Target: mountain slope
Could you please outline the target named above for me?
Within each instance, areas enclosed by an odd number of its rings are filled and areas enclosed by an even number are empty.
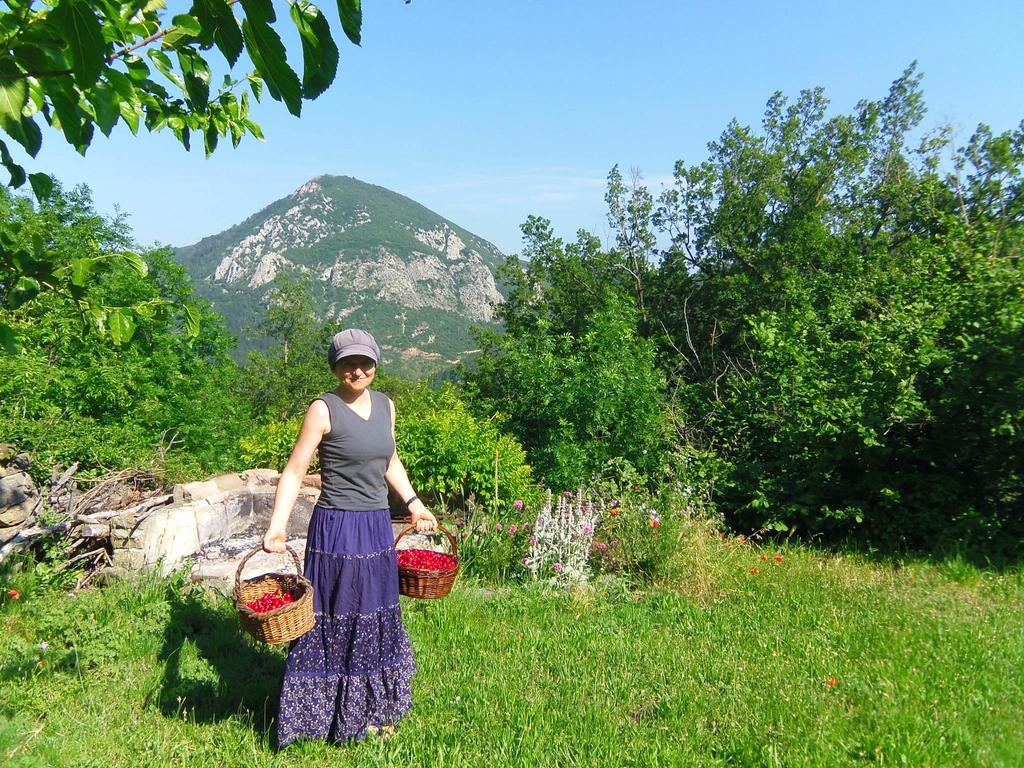
[[[176,252],[179,259],[188,267],[199,293],[212,301],[240,337],[240,354],[264,343],[246,330],[261,315],[265,296],[277,274],[288,271],[312,276],[324,317],[344,319],[346,326],[364,326],[377,335],[390,370],[415,375],[449,365],[470,349],[469,324],[491,324],[495,306],[502,298],[494,279],[495,269],[504,257],[496,247],[401,194],[348,177],[319,176],[237,225]]]

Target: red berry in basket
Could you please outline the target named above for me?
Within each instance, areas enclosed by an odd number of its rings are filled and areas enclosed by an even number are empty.
[[[458,562],[454,557],[445,553],[421,549],[400,550],[397,554],[399,567],[418,569],[443,571],[456,569]]]

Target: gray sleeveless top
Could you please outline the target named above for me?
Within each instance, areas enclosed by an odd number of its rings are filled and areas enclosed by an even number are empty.
[[[388,493],[384,475],[395,450],[395,444],[392,433],[390,398],[370,389],[371,412],[368,420],[364,420],[333,392],[327,392],[319,398],[327,405],[330,415],[330,431],[322,438],[319,448],[322,488],[318,503],[325,507],[360,511],[388,509]]]

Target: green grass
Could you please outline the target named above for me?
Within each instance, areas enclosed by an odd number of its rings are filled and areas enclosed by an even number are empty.
[[[341,747],[301,743],[277,754],[270,747],[276,691],[283,665],[282,652],[251,643],[238,631],[230,605],[179,583],[147,577],[70,597],[36,588],[26,574],[14,578],[23,596],[0,607],[0,764],[7,766],[304,766],[844,766],[877,765],[1010,767],[1024,765],[1024,610],[1022,573],[989,574],[957,561],[934,565],[921,562],[885,563],[791,547],[776,564],[773,551],[691,531],[681,544],[671,574],[654,587],[628,594],[616,580],[566,596],[534,587],[484,588],[464,580],[444,601],[405,601],[404,613],[420,670],[414,682],[415,707],[394,738]],[[39,667],[41,641],[49,642],[45,667]]]

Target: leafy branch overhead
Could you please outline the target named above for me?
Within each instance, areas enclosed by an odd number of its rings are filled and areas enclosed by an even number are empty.
[[[169,130],[187,150],[199,139],[207,155],[215,151],[221,138],[229,137],[235,147],[247,133],[262,139],[260,127],[250,119],[250,94],[259,101],[264,89],[297,117],[304,101],[318,97],[334,82],[340,54],[324,11],[306,0],[290,1],[288,16],[301,39],[302,77],[290,66],[273,0],[194,0],[188,12],[169,17],[165,0],[58,0],[49,4],[10,0],[0,15],[0,128],[0,162],[10,174],[8,185],[17,188],[29,182],[37,198],[49,196],[54,182],[45,173],[29,173],[15,160],[8,142],[16,142],[33,159],[41,149],[44,124],[61,132],[65,140],[84,155],[98,130],[108,136],[119,121],[132,132]],[[47,258],[43,245],[10,249],[18,237],[1,223],[0,307],[13,310],[40,291],[58,284],[72,295],[87,285],[88,264],[72,270]],[[117,342],[132,335],[131,312],[126,308],[118,315],[100,311],[94,317],[96,328]],[[361,0],[336,0],[337,13],[345,36],[358,46],[362,22]],[[243,75],[233,72],[244,52],[252,66]],[[0,322],[0,337],[10,343],[10,329]],[[214,70],[228,71],[216,85]]]

